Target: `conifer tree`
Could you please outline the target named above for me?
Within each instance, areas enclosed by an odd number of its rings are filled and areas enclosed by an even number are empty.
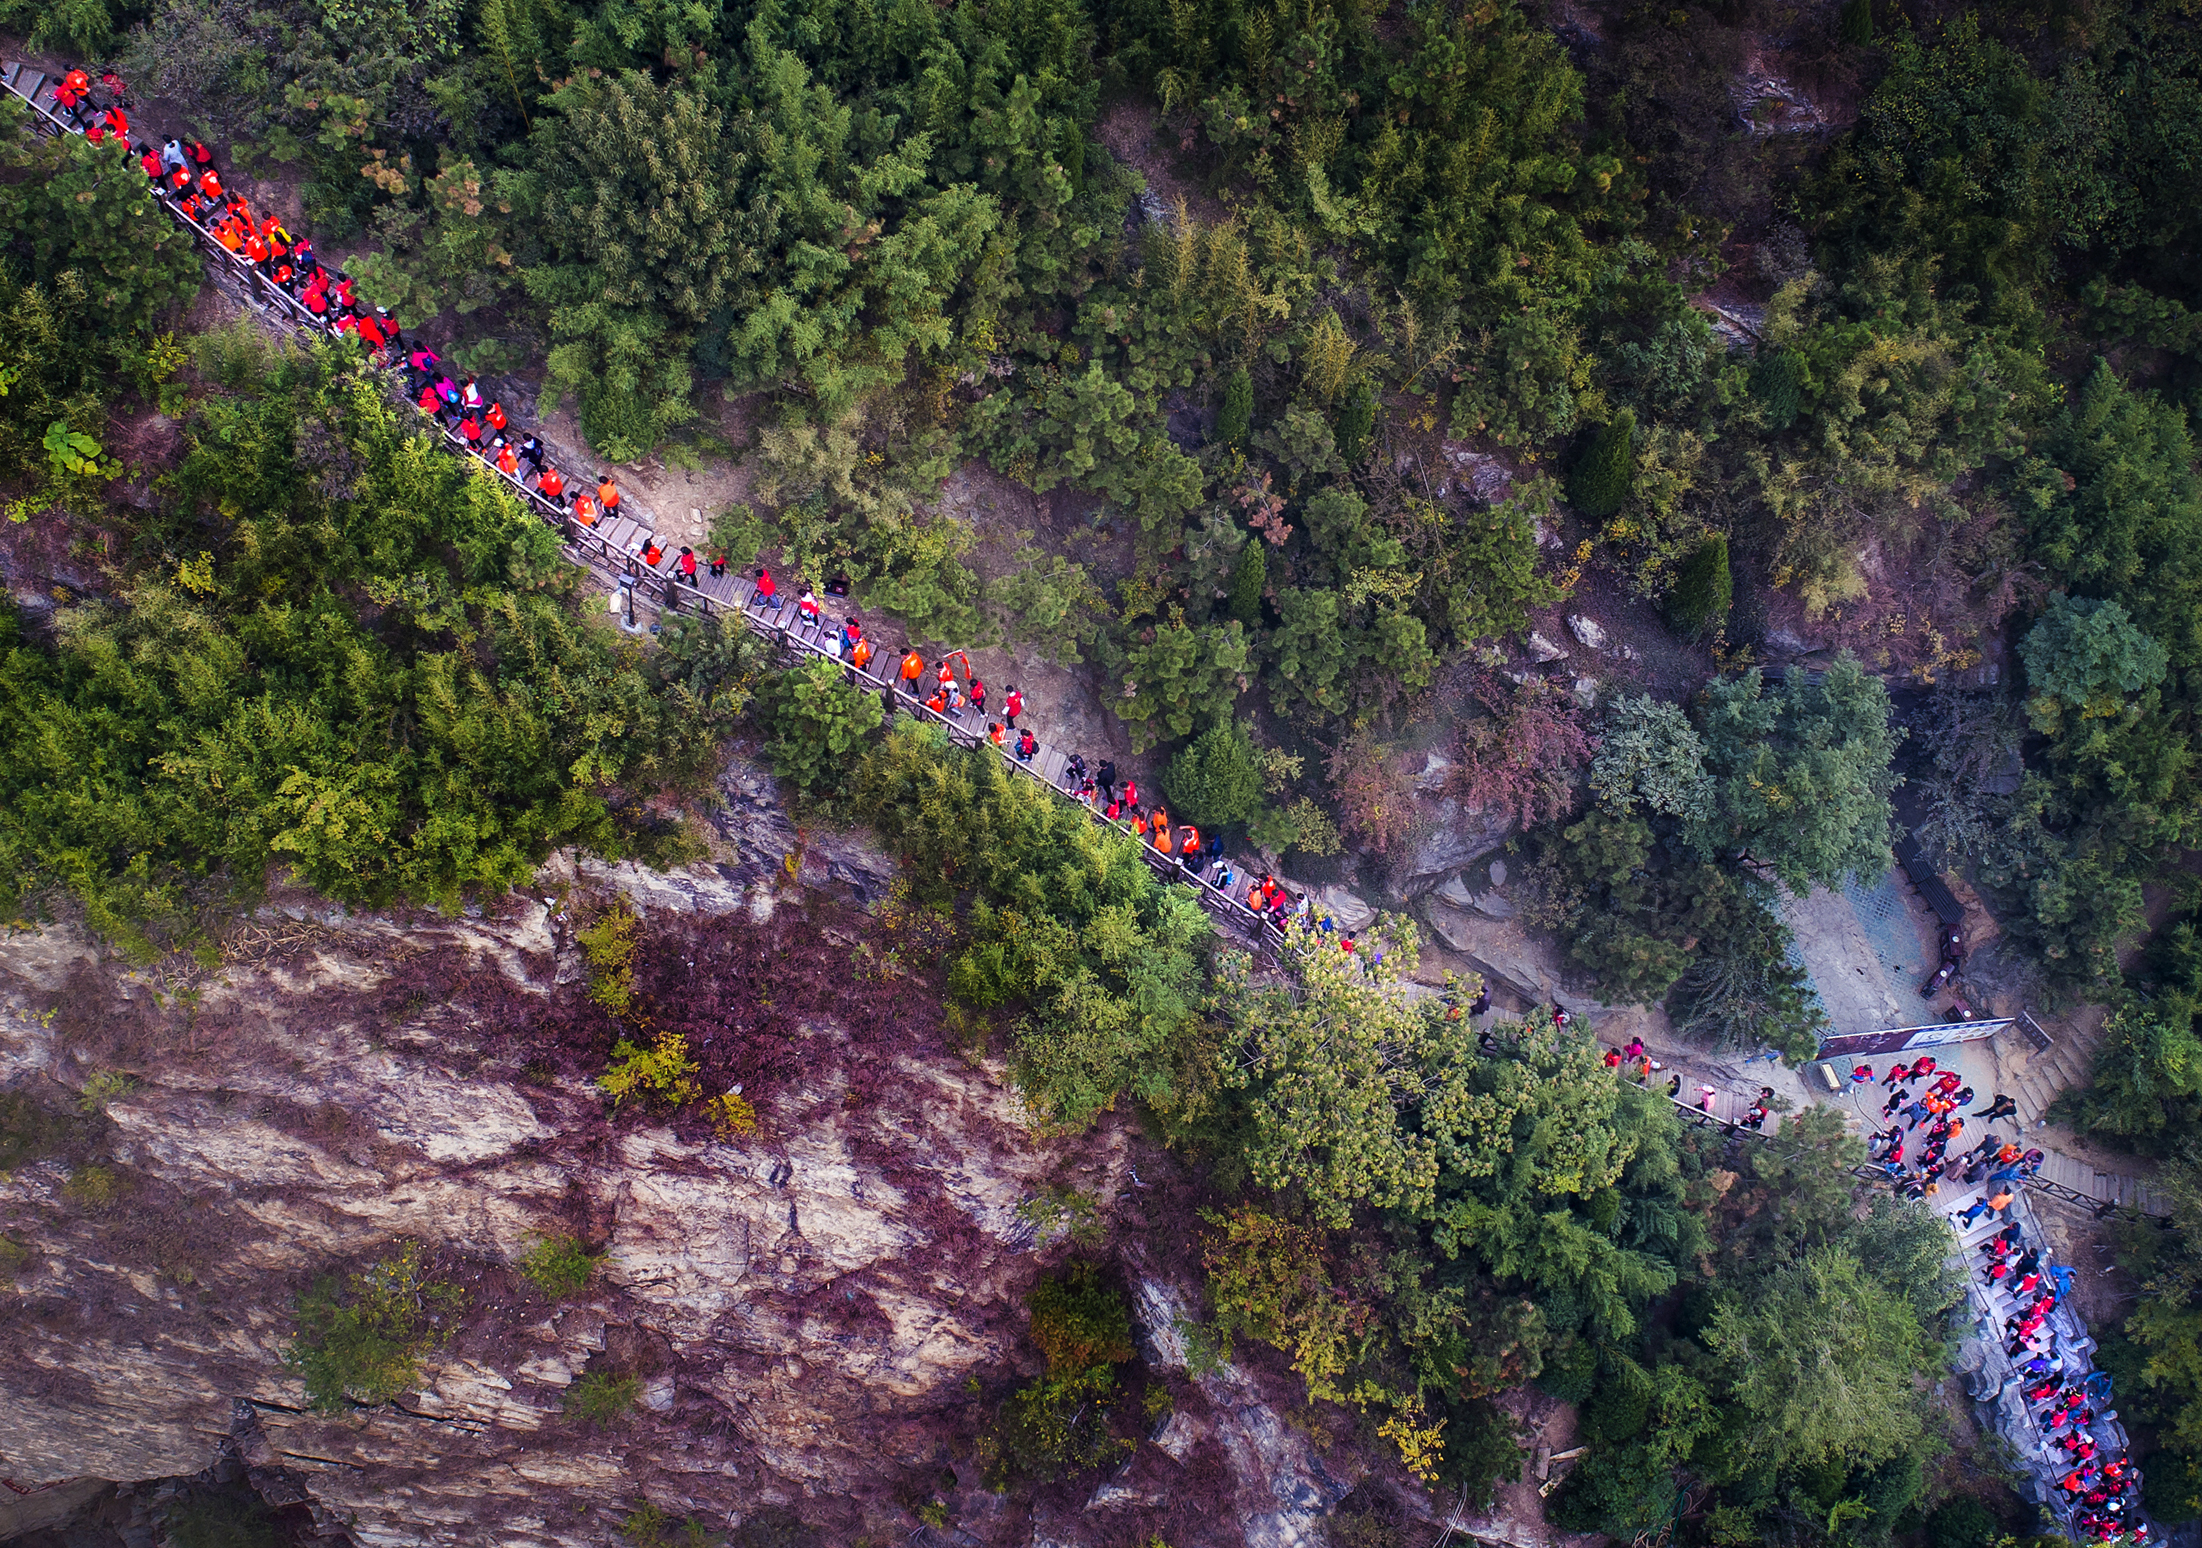
[[[1218,441],[1235,449],[1243,443],[1251,425],[1253,394],[1250,373],[1242,366],[1235,370],[1227,382],[1217,426]]]
[[[1592,520],[1601,520],[1617,512],[1630,493],[1634,475],[1634,452],[1632,443],[1635,426],[1634,412],[1624,409],[1602,426],[1577,461],[1569,482],[1569,497],[1579,513]]]
[[[1257,538],[1244,543],[1230,578],[1226,607],[1227,615],[1249,630],[1257,628],[1261,620],[1261,602],[1267,581],[1265,549],[1267,545]]]
[[[1680,571],[1667,603],[1668,618],[1675,628],[1689,638],[1697,638],[1726,618],[1732,602],[1732,578],[1726,535],[1719,533],[1708,535]]]
[[[1337,413],[1334,438],[1337,451],[1349,466],[1358,464],[1367,451],[1374,428],[1377,407],[1376,394],[1365,380],[1348,395]]]

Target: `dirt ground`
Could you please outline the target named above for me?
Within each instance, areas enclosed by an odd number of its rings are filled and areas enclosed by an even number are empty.
[[[1557,1456],[1579,1445],[1576,1410],[1532,1386],[1513,1388],[1493,1400],[1499,1408],[1521,1424],[1522,1470],[1519,1479],[1498,1485],[1491,1510],[1471,1515],[1454,1514],[1445,1525],[1480,1541],[1505,1544],[1512,1548],[1588,1548],[1607,1540],[1598,1534],[1580,1534],[1563,1531],[1549,1524],[1537,1471],[1539,1457]],[[1563,1477],[1571,1464],[1563,1462],[1552,1466],[1550,1477]]]

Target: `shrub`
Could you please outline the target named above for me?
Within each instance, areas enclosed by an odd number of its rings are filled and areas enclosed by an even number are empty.
[[[693,1516],[676,1519],[646,1500],[618,1526],[617,1532],[637,1548],[708,1548],[714,1535],[704,1522]],[[813,1538],[767,1534],[751,1537],[749,1523],[744,1526],[729,1542],[747,1548],[808,1548]],[[781,1513],[767,1511],[766,1516],[777,1516]]]
[[[1259,627],[1262,621],[1262,601],[1267,582],[1266,544],[1260,541],[1248,541],[1242,547],[1230,576],[1225,607],[1226,615],[1249,630]]]
[[[1226,384],[1217,424],[1217,439],[1224,445],[1235,449],[1243,445],[1251,426],[1253,402],[1253,388],[1249,371],[1242,365],[1233,371]]]
[[[640,393],[623,389],[600,377],[581,389],[579,423],[583,436],[604,460],[615,463],[633,463],[648,453],[660,437],[660,428],[653,405]]]
[[[605,1254],[591,1251],[580,1237],[566,1234],[555,1234],[541,1239],[516,1262],[517,1270],[545,1296],[555,1300],[567,1299],[583,1293],[598,1266],[604,1261]]]
[[[1603,520],[1618,511],[1631,492],[1634,474],[1633,438],[1636,424],[1633,411],[1623,409],[1597,431],[1576,462],[1569,481],[1569,497],[1579,514],[1591,520]]]
[[[325,1275],[297,1300],[297,1331],[285,1354],[285,1364],[302,1378],[310,1406],[317,1411],[335,1411],[349,1404],[371,1405],[386,1402],[417,1385],[422,1356],[449,1336],[443,1321],[464,1303],[464,1292],[454,1285],[428,1278],[423,1269],[421,1245],[411,1241],[367,1270],[342,1281]]]
[[[753,566],[767,539],[767,525],[747,503],[733,503],[713,518],[707,541],[713,551],[724,556],[734,571],[739,573]]]
[[[1081,1263],[1040,1281],[1028,1297],[1032,1336],[1048,1360],[1048,1375],[1017,1392],[1004,1407],[998,1423],[982,1444],[992,1487],[998,1488],[1020,1476],[1048,1482],[1069,1469],[1103,1466],[1132,1451],[1136,1442],[1116,1436],[1110,1422],[1118,1394],[1114,1367],[1134,1356],[1128,1310],[1120,1293],[1100,1282],[1095,1265]]]
[[[704,1103],[704,1113],[712,1125],[714,1133],[722,1142],[753,1137],[759,1128],[755,1106],[738,1091],[729,1091]]]
[[[629,1011],[634,995],[634,967],[639,921],[631,902],[623,893],[591,924],[579,930],[576,937],[583,950],[590,974],[590,998],[615,1017]]]
[[[1248,836],[1257,846],[1277,852],[1296,850],[1308,856],[1327,857],[1341,853],[1343,841],[1337,824],[1313,798],[1302,796],[1288,806],[1259,812],[1248,824]]]
[[[120,1071],[103,1070],[95,1072],[86,1082],[79,1097],[79,1111],[87,1115],[103,1112],[110,1102],[125,1098],[135,1091],[138,1082],[132,1077]]]
[[[1405,842],[1414,822],[1413,788],[1397,758],[1389,754],[1366,729],[1354,732],[1332,752],[1326,764],[1332,792],[1341,813],[1341,831],[1367,845],[1380,854],[1388,854]]]
[[[1243,723],[1234,719],[1213,727],[1180,750],[1166,769],[1161,784],[1174,812],[1197,824],[1220,827],[1242,820],[1254,811],[1262,792],[1262,777],[1253,742]]]
[[[881,723],[883,709],[877,696],[852,686],[838,663],[820,656],[779,676],[764,696],[770,732],[766,749],[776,774],[790,781],[805,800],[834,802],[835,797],[845,797],[862,740]]]
[[[78,1207],[91,1210],[103,1210],[115,1204],[127,1190],[128,1184],[124,1175],[111,1167],[96,1164],[80,1168],[73,1172],[63,1185],[62,1191],[65,1198]]]
[[[0,1237],[0,1282],[11,1282],[23,1272],[34,1260],[34,1254],[29,1248],[6,1237]]]
[[[1564,816],[1575,802],[1573,776],[1591,756],[1581,708],[1558,687],[1534,678],[1518,686],[1486,672],[1476,677],[1474,693],[1490,713],[1464,725],[1458,745],[1456,766],[1447,779],[1448,792],[1473,809],[1503,814],[1525,828]]]
[[[1106,1238],[1106,1228],[1100,1213],[1100,1200],[1078,1189],[1060,1184],[1049,1184],[1016,1208],[1017,1219],[1033,1227],[1036,1248],[1044,1248],[1055,1238],[1065,1236],[1084,1247],[1099,1247]]]
[[[1686,637],[1696,639],[1725,620],[1732,602],[1733,587],[1726,534],[1716,533],[1708,535],[1678,573],[1665,607],[1671,624]]]
[[[1858,46],[1871,44],[1875,34],[1871,0],[1846,0],[1838,19],[1837,33],[1839,41],[1847,45]]]
[[[1130,1360],[1134,1354],[1127,1306],[1121,1294],[1101,1281],[1093,1264],[1074,1264],[1057,1276],[1042,1278],[1027,1298],[1032,1337],[1048,1360],[1050,1375],[1065,1376]]]
[[[647,1045],[623,1037],[615,1044],[612,1063],[598,1081],[599,1088],[618,1106],[638,1095],[665,1108],[678,1108],[695,1101],[699,1093],[696,1077],[699,1069],[689,1052],[685,1036],[675,1032],[658,1032]]]
[[[640,1381],[636,1375],[594,1371],[585,1373],[568,1387],[562,1406],[565,1413],[579,1422],[602,1428],[613,1425],[633,1408],[639,1395]]]
[[[1048,1483],[1070,1471],[1104,1467],[1132,1453],[1137,1441],[1116,1435],[1110,1423],[1119,1396],[1113,1367],[1102,1365],[1066,1377],[1046,1377],[1020,1390],[1006,1403],[994,1431],[981,1442],[980,1455],[986,1463],[989,1487],[1000,1490],[1021,1477]]]
[[[2000,1525],[1993,1513],[1979,1500],[1970,1496],[1957,1496],[1936,1507],[1926,1518],[1926,1540],[1930,1548],[1988,1548],[2002,1535]]]

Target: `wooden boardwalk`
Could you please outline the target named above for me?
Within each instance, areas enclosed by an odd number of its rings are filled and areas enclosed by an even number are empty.
[[[454,430],[423,413],[424,424],[433,422],[446,449],[476,463],[561,536],[565,555],[610,590],[629,628],[648,629],[670,612],[734,618],[775,645],[784,661],[831,658],[851,683],[880,693],[890,719],[897,711],[943,724],[956,743],[972,748],[987,742],[986,718],[971,709],[940,714],[893,685],[900,657],[875,638],[877,671],[859,669],[838,654],[839,620],[825,615],[806,621],[785,589],[770,607],[748,576],[708,576],[700,557],[695,584],[676,572],[679,544],[660,544],[656,563],[645,562],[656,532],[653,512],[623,492],[618,513],[584,525],[563,502],[544,495],[532,470],[508,476]],[[198,246],[216,285],[278,332],[323,342],[333,336],[331,326],[184,213],[158,185],[146,189]],[[1195,870],[1143,843],[1147,862],[1163,880],[1193,887],[1210,915],[1249,945],[1274,949],[1284,935],[1247,901],[1258,879],[1235,866],[1205,864]],[[83,132],[60,112],[53,93],[58,82],[30,64],[11,60],[0,66],[0,85],[31,108],[33,129],[45,135]],[[1095,822],[1110,826],[1102,812],[1076,796],[1068,751],[1043,741],[1028,761],[1001,751],[1005,764],[1077,805]],[[552,446],[551,465],[576,472],[575,492],[581,492],[580,470],[601,464]],[[395,361],[382,363],[393,396],[414,408]],[[128,148],[117,146],[118,164],[132,176],[143,176]],[[940,661],[929,660],[920,682],[932,686]],[[139,130],[147,144],[160,138],[155,131]],[[845,599],[828,596],[823,606],[842,605]]]

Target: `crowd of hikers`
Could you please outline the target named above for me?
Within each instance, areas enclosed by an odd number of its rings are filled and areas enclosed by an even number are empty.
[[[1977,1247],[1979,1273],[1992,1295],[2008,1296],[2012,1308],[2003,1320],[2004,1352],[2015,1365],[2027,1422],[2034,1428],[2039,1453],[2072,1514],[2072,1525],[2089,1542],[2107,1542],[2122,1536],[2146,1543],[2152,1531],[2140,1507],[2141,1478],[2111,1426],[2118,1414],[2107,1405],[2113,1390],[2108,1373],[2084,1369],[2078,1350],[2061,1347],[2051,1314],[2070,1297],[2073,1269],[2045,1262],[2042,1245],[2029,1241],[2021,1224],[2012,1219]],[[1958,1218],[1964,1225],[2010,1206],[2011,1187],[1996,1185]]]
[[[469,452],[585,528],[620,514],[621,494],[608,471],[573,491],[536,436],[515,431],[502,404],[484,395],[475,376],[449,372],[436,352],[418,344],[408,349],[401,327],[386,310],[361,297],[350,274],[320,262],[310,236],[292,234],[277,213],[256,209],[243,191],[227,185],[210,147],[195,139],[169,138],[156,149],[148,140],[132,141],[128,85],[112,72],[95,78],[76,67],[55,85],[53,112],[95,144],[109,144],[136,158],[151,186],[171,210],[286,299],[294,313],[338,339],[356,338],[375,362],[403,370],[407,397]],[[683,545],[668,576],[696,585],[699,560],[693,550]],[[635,558],[655,572],[665,557],[653,538],[644,537]],[[711,574],[724,574],[725,559],[713,558]]]
[[[1963,1110],[1977,1095],[1956,1071],[1940,1071],[1931,1054],[1892,1063],[1877,1083],[1890,1093],[1880,1114],[1890,1125],[1872,1135],[1869,1148],[1900,1193],[1916,1198],[1936,1197],[1946,1179],[1970,1186],[1986,1175],[1991,1182],[2016,1184],[2039,1169],[2045,1153],[1999,1137],[1991,1126],[1997,1119],[2015,1116],[2016,1106],[2008,1096],[1997,1092],[1990,1104],[1967,1115]],[[1854,1088],[1876,1084],[1872,1066],[1860,1064],[1850,1073]],[[1967,1135],[1967,1116],[1983,1122],[1984,1132],[1969,1148],[1957,1149]],[[1932,1077],[1931,1084],[1915,1094],[1913,1086]]]
[[[130,140],[128,87],[117,76],[74,69],[55,87],[58,116],[96,142],[110,141],[138,158],[148,180],[167,205],[334,337],[356,337],[372,359],[402,372],[406,396],[457,444],[585,529],[609,523],[621,514],[622,494],[608,471],[573,488],[537,436],[515,429],[503,404],[484,392],[477,376],[449,369],[433,348],[407,342],[396,320],[358,295],[352,277],[319,261],[310,238],[292,234],[275,213],[256,210],[242,192],[226,185],[211,149],[197,140],[170,139],[158,149]],[[1114,764],[1071,753],[1054,784],[1190,878],[1234,900],[1281,933],[1294,918],[1320,933],[1340,933],[1340,949],[1352,953],[1357,945],[1308,894],[1293,894],[1269,873],[1245,882],[1222,851],[1221,835],[1173,820],[1160,801],[1144,804],[1136,780],[1119,782]],[[914,648],[902,658],[897,672],[902,690],[942,718],[960,722],[967,709],[977,717],[991,746],[1029,768],[1042,750],[1032,727],[1019,725],[1026,701],[1015,685],[1006,686],[990,719],[990,692],[961,651],[942,659],[932,671]],[[824,602],[806,585],[796,604],[800,620],[828,654],[868,673],[874,647],[854,613],[835,631],[824,627]],[[727,556],[680,545],[669,566],[657,538],[644,533],[629,560],[668,579],[696,587],[704,565],[713,578],[726,574]],[[750,606],[774,612],[786,603],[768,566],[759,566]],[[846,582],[827,585],[828,598],[847,597]]]

